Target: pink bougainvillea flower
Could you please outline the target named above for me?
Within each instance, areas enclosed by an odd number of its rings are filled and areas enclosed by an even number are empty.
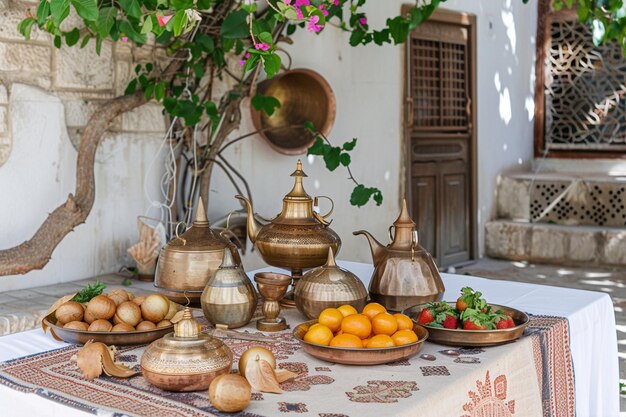
[[[308,32],[316,32],[314,33],[320,32],[323,27],[323,25],[318,25],[319,20],[319,16],[315,15],[314,15],[310,17],[307,27]]]
[[[332,3],[333,5],[338,6],[340,5],[340,1],[338,0],[333,0]]]
[[[359,23],[362,25],[367,25],[367,21],[368,22],[366,17],[362,17],[359,19]]]
[[[283,3],[287,5],[290,5],[292,1],[293,0],[283,0]]]
[[[249,59],[250,57],[250,53],[246,53],[244,57],[245,59]]]
[[[270,45],[266,43],[259,43],[255,44],[255,49],[259,50],[266,51],[270,49]]]
[[[324,10],[325,5],[324,4],[320,4],[318,7],[318,9],[322,11],[322,13],[324,16],[328,16],[328,11]]]
[[[295,0],[295,2],[294,6],[296,7],[305,6],[309,6],[310,4],[310,0]]]
[[[128,37],[124,36],[120,37],[120,39],[122,42],[126,42],[128,41]]]
[[[244,66],[246,62],[246,60],[242,59],[243,60],[239,60],[239,64],[240,66]]]
[[[168,16],[164,16],[156,15],[157,20],[160,27],[162,27],[166,25],[173,16],[172,15]]]
[[[297,19],[304,19],[304,17],[303,13],[300,8],[295,8],[297,16]]]

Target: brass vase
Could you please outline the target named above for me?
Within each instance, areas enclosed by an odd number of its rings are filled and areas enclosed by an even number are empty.
[[[326,261],[329,248],[336,254],[342,245],[339,237],[329,226],[330,222],[325,219],[332,214],[332,208],[327,214],[321,215],[313,210],[313,206],[317,204],[318,196],[314,199],[307,194],[303,187],[303,178],[307,177],[302,168],[302,162],[298,160],[296,170],[290,175],[296,179],[293,188],[283,199],[283,209],[274,219],[268,219],[269,223],[262,225],[255,218],[252,205],[245,197],[239,195],[235,197],[245,202],[248,214],[247,221],[248,236],[258,249],[264,261],[270,265],[290,269],[294,282],[301,277],[303,268],[311,268],[323,265]],[[283,300],[281,304],[294,307],[293,290]]]
[[[296,286],[294,294],[296,306],[300,312],[309,319],[317,318],[322,311],[327,308],[335,308],[347,304],[351,305],[360,312],[366,304],[368,293],[364,285],[358,277],[352,273],[337,266],[331,249],[329,249],[327,261],[325,265],[313,269],[304,274]]]
[[[154,284],[162,293],[175,302],[186,304],[188,298],[193,305],[199,305],[201,295],[209,279],[222,264],[225,248],[229,249],[236,264],[240,264],[241,262],[236,246],[211,229],[208,221],[203,203],[200,198],[192,226],[183,234],[172,239],[161,251],[157,265]]]
[[[209,322],[215,325],[224,325],[230,328],[241,327],[250,322],[257,305],[257,295],[254,286],[242,268],[234,262],[231,251],[224,248],[223,262],[207,283],[201,297],[201,305],[205,316]]]
[[[233,355],[230,349],[220,340],[199,332],[200,327],[198,322],[192,318],[191,310],[187,307],[181,320],[175,324],[175,330],[150,344],[144,352],[141,358],[141,366],[143,375],[151,384],[168,391],[194,391],[207,390],[213,379],[220,375],[229,373],[232,365]]]

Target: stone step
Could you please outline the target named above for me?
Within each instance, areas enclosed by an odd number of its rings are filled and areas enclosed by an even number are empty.
[[[522,222],[518,221],[497,220],[486,223],[485,246],[487,256],[495,258],[540,263],[570,265],[585,265],[626,266],[626,228],[613,228],[586,226],[576,226]]]
[[[496,202],[497,208],[497,219],[556,224],[597,226],[621,228],[626,227],[626,177],[589,173],[580,174],[574,173],[521,173],[501,176],[498,181]],[[559,201],[547,210],[555,200]]]

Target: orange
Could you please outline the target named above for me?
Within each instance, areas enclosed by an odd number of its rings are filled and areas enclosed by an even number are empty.
[[[370,335],[371,331],[371,323],[368,317],[362,314],[354,314],[344,318],[341,324],[341,329],[345,335],[345,333],[353,334],[361,339],[365,339]]]
[[[368,303],[364,308],[362,312],[362,314],[367,315],[371,321],[377,314],[386,312],[387,311],[385,307],[378,303],[372,302],[374,303]]]
[[[339,329],[338,331],[334,332],[334,335],[337,336],[343,334],[343,330]]]
[[[393,347],[396,345],[395,344],[391,337],[387,335],[379,334],[381,335],[376,335],[372,337],[369,341],[367,345],[367,348],[382,348]]]
[[[402,329],[404,330],[399,330],[391,336],[392,339],[396,346],[399,346],[408,344],[413,343],[418,341],[418,337],[413,330]]]
[[[368,344],[371,339],[372,338],[365,338],[367,339],[363,339],[362,342],[364,348],[367,348]]]
[[[349,305],[343,305],[337,308],[342,314],[345,317],[349,315],[356,314],[358,314],[358,312],[353,306]]]
[[[382,334],[390,336],[396,332],[398,328],[398,324],[396,318],[392,315],[388,313],[378,313],[372,320],[372,330],[375,335]]]
[[[326,346],[328,346],[330,342],[333,337],[332,331],[326,326],[320,324],[316,324],[311,326],[305,335],[304,338],[305,341],[311,343]]]
[[[318,318],[318,323],[326,326],[333,332],[337,331],[341,326],[341,322],[344,317],[342,313],[337,309],[335,308],[327,308],[321,312]]]
[[[350,334],[342,334],[334,337],[330,342],[330,346],[349,348],[362,348],[364,347],[361,339],[354,335]]]
[[[412,330],[413,328],[413,323],[411,319],[407,316],[403,314],[399,313],[397,313],[393,315],[395,317],[398,324],[398,330],[406,330],[404,329]]]

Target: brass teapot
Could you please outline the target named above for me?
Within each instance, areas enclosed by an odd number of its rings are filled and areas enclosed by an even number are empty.
[[[390,244],[385,246],[378,242],[371,234],[364,230],[356,231],[352,234],[357,235],[363,234],[368,238],[373,258],[374,270],[369,287],[369,292],[371,299],[382,304],[388,309],[398,311],[417,304],[440,300],[445,290],[443,282],[431,255],[418,243],[416,225],[408,214],[406,200],[403,200],[402,210],[398,218],[389,229],[391,238],[391,229],[395,227],[395,233]]]
[[[240,195],[234,197],[245,202],[247,209],[247,230],[248,236],[258,249],[264,261],[269,265],[291,269],[294,280],[302,277],[302,268],[311,268],[323,265],[326,261],[330,247],[336,255],[341,247],[341,241],[339,237],[329,226],[330,222],[325,219],[331,215],[333,208],[324,216],[312,210],[319,197],[313,198],[306,193],[303,187],[303,178],[307,177],[302,168],[302,162],[298,160],[296,170],[290,175],[296,179],[293,189],[284,197],[282,212],[272,219],[267,219],[261,216],[256,215],[270,222],[264,225],[260,224],[255,218],[252,205],[249,200]],[[285,297],[283,304],[294,305],[292,292]]]

